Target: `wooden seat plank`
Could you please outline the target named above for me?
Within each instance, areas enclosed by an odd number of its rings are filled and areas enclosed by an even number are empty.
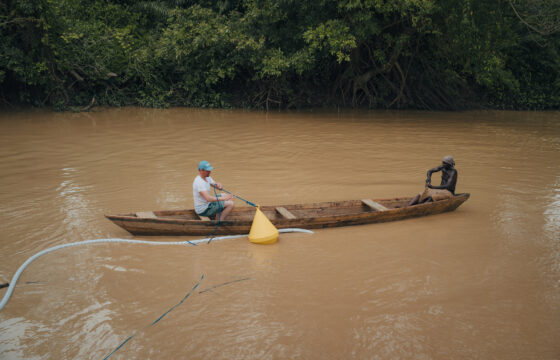
[[[363,199],[360,201],[372,209],[376,210],[377,211],[385,211],[389,210],[389,209],[382,205],[370,199]]]
[[[284,218],[289,219],[296,219],[296,216],[286,209],[287,208],[281,207],[276,207],[276,211],[281,214]]]
[[[205,221],[209,221],[212,220],[208,217],[197,214],[197,215],[200,219],[201,220]]]
[[[145,212],[138,212],[136,213],[136,217],[141,218],[148,218],[155,219],[158,217],[151,211],[147,211]]]

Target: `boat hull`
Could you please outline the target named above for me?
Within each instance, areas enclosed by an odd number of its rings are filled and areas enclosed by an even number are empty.
[[[265,206],[260,208],[277,229],[290,228],[299,228],[312,229],[347,226],[368,224],[401,220],[453,211],[469,198],[471,194],[459,194],[450,199],[407,207],[410,198],[399,198],[375,200],[376,204],[386,208],[386,210],[378,210],[370,207],[361,200],[278,206]],[[160,211],[150,212],[151,217],[145,217],[137,215],[142,213],[119,215],[104,215],[112,222],[134,235],[157,236],[205,236],[209,234],[220,235],[247,234],[250,230],[255,210],[251,207],[235,208],[226,221],[210,220],[202,220],[191,210]],[[291,214],[295,218],[287,218],[284,212]]]

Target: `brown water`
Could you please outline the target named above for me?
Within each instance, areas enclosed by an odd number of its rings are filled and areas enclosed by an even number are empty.
[[[341,112],[273,113],[179,109],[163,110],[124,108],[76,114],[39,111],[0,113],[0,283],[7,282],[26,258],[55,245],[100,238],[134,238],[104,218],[103,214],[165,209],[192,208],[192,183],[199,160],[208,159],[216,168],[212,176],[233,192],[254,202],[271,205],[335,200],[411,196],[422,191],[426,170],[439,164],[444,154],[454,155],[459,173],[458,192],[471,192],[471,198],[455,212],[398,222],[321,230],[311,234],[283,234],[276,245],[258,247],[243,239],[217,241],[197,246],[165,246],[105,244],[65,248],[40,257],[25,270],[7,306],[0,313],[0,359],[104,358],[130,336],[136,335],[112,355],[110,359],[287,359],[560,359],[560,112],[476,112],[454,113],[412,112]],[[182,300],[204,275],[203,279],[186,300],[151,327],[151,323]],[[155,240],[176,241],[181,238],[160,238]]]

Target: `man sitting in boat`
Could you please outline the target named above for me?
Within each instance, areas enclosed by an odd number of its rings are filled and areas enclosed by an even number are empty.
[[[211,185],[220,190],[223,188],[221,183],[215,182],[210,176],[211,171],[214,169],[208,161],[204,160],[199,163],[198,167],[199,175],[193,180],[193,194],[195,210],[198,215],[214,218],[219,212],[219,220],[224,220],[233,209],[234,208],[233,195],[229,194],[218,194],[215,196],[211,195]]]
[[[423,194],[416,195],[409,203],[408,206],[429,202],[443,200],[454,196],[456,184],[458,176],[457,170],[454,168],[455,164],[454,160],[449,154],[442,159],[442,165],[427,171],[426,188]],[[440,186],[431,185],[431,177],[434,172],[438,172],[442,170],[441,182]]]

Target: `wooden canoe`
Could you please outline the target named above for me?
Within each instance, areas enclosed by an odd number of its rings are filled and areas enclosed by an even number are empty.
[[[261,206],[261,210],[266,216],[278,229],[287,228],[299,228],[310,229],[336,227],[393,221],[453,211],[469,198],[470,194],[464,193],[449,199],[406,207],[411,197],[373,200],[369,199],[276,206]],[[120,215],[104,215],[111,221],[134,235],[151,235],[155,236],[172,235],[205,236],[211,233],[218,235],[245,234],[249,233],[255,212],[255,208],[247,206],[235,208],[225,221],[216,227],[218,221],[200,217],[192,210],[151,211]]]

